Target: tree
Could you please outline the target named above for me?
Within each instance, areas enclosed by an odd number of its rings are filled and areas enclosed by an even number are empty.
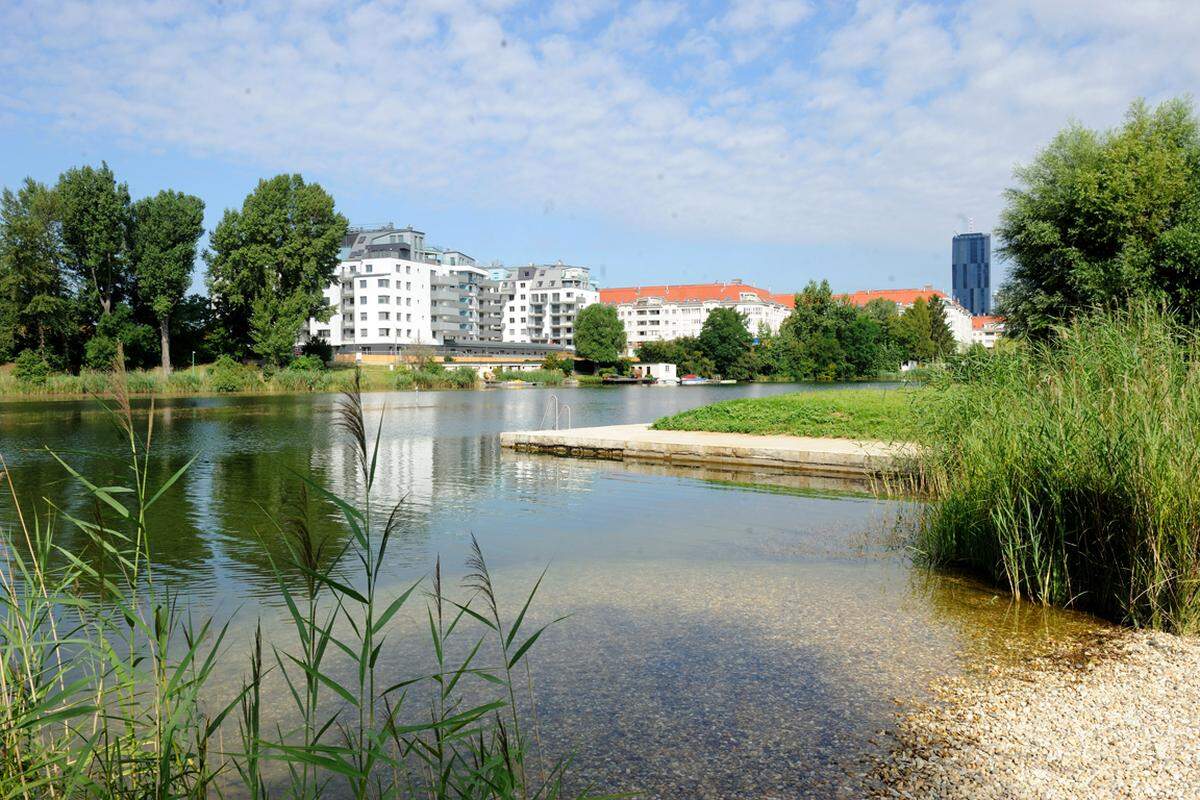
[[[900,315],[899,334],[903,345],[906,358],[919,361],[930,361],[937,354],[936,347],[932,337],[933,321],[929,306],[924,298],[919,297]]]
[[[335,211],[333,198],[316,183],[306,184],[301,176],[293,174],[262,180],[244,202],[240,211],[227,210],[211,236],[211,251],[205,253],[208,285],[224,344],[241,354],[251,350],[273,365],[286,361],[308,317],[327,320],[332,312],[322,292],[335,279],[339,248],[348,226],[346,218]]]
[[[129,237],[131,220],[130,196],[126,184],[118,184],[105,162],[98,168],[87,166],[68,170],[61,175],[56,190],[60,205],[62,238],[68,268],[100,307],[102,315],[111,314],[114,304],[122,299],[130,281]]]
[[[998,233],[1003,244],[1000,254],[1012,261],[1011,278],[999,294],[999,310],[1006,318],[1006,332],[1037,337],[1049,336],[1053,326],[1088,308],[1121,304],[1135,297],[1150,297],[1173,308],[1190,321],[1200,320],[1200,127],[1188,102],[1174,99],[1151,110],[1140,100],[1132,105],[1121,128],[1101,134],[1074,124],[1058,134],[1030,165],[1016,171],[1018,186],[1009,190]]]
[[[0,361],[9,360],[24,348],[36,348],[45,359],[50,349],[50,334],[64,334],[66,313],[69,304],[67,282],[63,270],[63,252],[57,224],[58,212],[56,195],[44,185],[27,178],[24,184],[17,192],[5,189],[0,200]]]
[[[720,307],[711,310],[705,319],[698,340],[699,347],[702,353],[712,361],[718,374],[729,377],[734,367],[751,348],[753,337],[747,329],[744,317],[733,309]]]
[[[619,318],[615,307],[596,303],[587,306],[578,313],[575,322],[575,349],[579,357],[600,364],[608,365],[617,363],[625,349],[627,339],[624,327]]]
[[[200,198],[165,189],[153,197],[143,198],[134,205],[132,247],[137,294],[140,301],[151,309],[159,325],[162,369],[168,374],[171,370],[170,343],[170,324],[172,312],[182,299],[190,284],[199,240],[203,233],[204,203]]]
[[[957,343],[949,326],[946,316],[944,303],[938,295],[932,295],[929,300],[930,330],[930,335],[935,357],[940,358],[947,356],[955,352],[957,348]]]

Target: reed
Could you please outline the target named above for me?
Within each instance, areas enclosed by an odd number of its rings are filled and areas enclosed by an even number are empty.
[[[1200,337],[1153,306],[1138,305],[1122,311],[1092,313],[1063,328],[1052,343],[1015,348],[999,354],[970,356],[919,393],[916,411],[923,449],[921,474],[932,498],[915,544],[919,554],[931,564],[967,568],[1008,586],[1014,595],[1049,604],[1078,607],[1127,624],[1185,632],[1200,629],[1200,497],[1195,481],[1200,472]]]
[[[296,644],[274,645],[257,629],[244,657],[247,669],[239,690],[215,698],[214,669],[228,654],[228,622],[196,617],[155,575],[146,512],[187,472],[188,464],[156,485],[149,474],[154,415],[135,431],[125,376],[115,371],[109,410],[128,447],[128,479],[124,485],[100,486],[54,455],[91,499],[90,517],[52,507],[32,514],[0,462],[17,523],[0,535],[0,798],[203,798],[239,790],[248,797],[320,798],[337,783],[353,798],[555,798],[563,796],[564,759],[546,769],[528,770],[535,743],[524,735],[518,672],[545,627],[529,632],[525,622],[537,585],[512,623],[505,623],[481,549],[474,543],[463,599],[453,600],[443,585],[440,560],[430,581],[419,581],[394,597],[379,589],[388,545],[399,528],[398,506],[380,526],[372,509],[382,417],[372,425],[365,417],[358,374],[339,405],[337,422],[354,454],[360,482],[353,501],[334,494],[301,474],[268,535],[283,541],[288,563],[273,564]],[[423,596],[429,625],[429,653],[408,651],[391,640],[399,613]],[[337,547],[313,533],[313,503],[336,509],[351,536]],[[264,725],[265,677],[274,672],[296,724]],[[79,528],[102,557],[84,556],[59,545],[54,532],[61,523]],[[396,679],[397,665],[413,664],[409,677]],[[413,697],[433,697],[432,703],[414,705]]]

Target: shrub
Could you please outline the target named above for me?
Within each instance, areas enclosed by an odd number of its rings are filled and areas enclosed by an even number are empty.
[[[288,369],[291,370],[315,372],[319,372],[326,369],[326,363],[317,356],[305,354],[297,357],[290,363]]]
[[[930,387],[918,393],[917,411],[924,452],[921,469],[932,498],[917,541],[919,551],[932,563],[964,567],[1008,585],[1013,593],[1042,602],[1083,608],[1124,623],[1186,631],[1200,630],[1200,495],[1194,484],[1200,472],[1200,337],[1151,307],[1135,307],[1125,312],[1097,313],[1076,320],[1049,343],[989,355],[973,354],[932,378]]]
[[[396,371],[394,382],[394,388],[398,390],[412,390],[416,385],[414,373],[411,369],[401,368]]]
[[[477,385],[479,377],[477,372],[473,369],[469,367],[458,367],[448,372],[447,377],[452,387],[459,389],[469,389],[473,388]]]
[[[241,391],[248,388],[256,382],[256,377],[251,369],[239,363],[227,355],[222,355],[209,367],[207,377],[208,386],[211,391],[224,393]]]
[[[325,341],[318,339],[309,339],[301,348],[301,355],[314,357],[320,360],[322,365],[330,363],[334,357],[332,345]]]
[[[494,375],[494,379],[500,381],[514,381],[518,380],[549,385],[560,385],[565,378],[564,373],[559,370],[536,369],[538,370],[499,370]]]
[[[19,354],[14,362],[13,373],[14,378],[20,383],[32,386],[44,386],[52,371],[50,364],[42,353],[31,349],[26,349]]]

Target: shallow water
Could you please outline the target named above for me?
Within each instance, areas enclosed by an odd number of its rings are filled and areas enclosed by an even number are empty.
[[[576,785],[594,781],[598,790],[635,790],[652,797],[776,797],[853,795],[852,771],[900,705],[920,698],[940,678],[1095,626],[1088,617],[1021,606],[969,582],[913,570],[898,545],[905,535],[903,502],[837,491],[827,483],[786,479],[758,488],[741,476],[517,454],[498,449],[499,432],[539,426],[550,393],[570,405],[575,426],[644,421],[718,399],[825,387],[773,385],[372,394],[364,399],[373,419],[385,406],[376,507],[385,510],[402,499],[400,532],[388,552],[384,596],[427,573],[439,553],[453,583],[474,533],[511,608],[547,564],[551,565],[533,613],[535,623],[570,613],[570,619],[549,629],[532,655],[541,739],[552,754],[574,753]],[[353,462],[332,421],[334,396],[180,399],[160,402],[155,415],[153,467],[164,477],[198,452],[197,463],[159,505],[153,546],[157,572],[198,608],[236,616],[234,637],[242,637],[261,616],[266,638],[287,636],[264,548],[282,554],[269,517],[288,502],[293,470],[311,473],[337,492],[353,492]],[[93,403],[0,404],[0,447],[22,492],[46,496],[73,513],[86,511],[80,495],[41,446],[48,445],[92,478],[123,480],[118,437]],[[416,673],[405,653],[421,651],[416,618],[399,619],[386,662],[399,678]],[[214,691],[240,681],[240,659],[229,659]],[[325,511],[317,527],[340,536],[332,514]],[[12,518],[5,501],[0,519]]]

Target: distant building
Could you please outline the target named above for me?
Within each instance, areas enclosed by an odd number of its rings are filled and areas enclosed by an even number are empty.
[[[520,342],[574,347],[574,321],[579,310],[599,300],[599,292],[592,284],[588,267],[571,266],[560,263],[550,265],[528,265],[507,270],[499,284],[499,291],[504,301],[502,316],[502,337],[504,342]]]
[[[954,236],[952,243],[952,290],[954,298],[974,316],[987,315],[991,314],[990,264],[991,254],[990,235],[981,233],[967,233]]]
[[[967,347],[973,342],[972,314],[954,299],[947,296],[944,292],[926,286],[921,289],[895,289],[867,290],[836,296],[858,307],[864,307],[873,300],[882,299],[896,304],[898,312],[902,313],[920,297],[927,302],[935,296],[942,301],[946,319],[952,335],[961,350]]]
[[[698,337],[709,313],[716,308],[730,308],[745,316],[748,331],[756,335],[762,325],[776,334],[792,309],[794,295],[776,295],[762,289],[735,281],[724,283],[646,286],[605,289],[600,290],[600,302],[615,306],[626,331],[628,352],[632,353],[640,344],[650,341],[666,341],[686,337]]]
[[[395,354],[412,345],[438,345],[487,339],[482,325],[493,321],[481,314],[480,296],[488,291],[487,273],[475,265],[474,259],[459,251],[427,246],[424,233],[409,226],[400,230],[390,225],[351,229],[343,241],[335,281],[323,292],[334,313],[328,321],[308,320],[307,336],[330,343],[336,354]]]
[[[976,316],[972,318],[973,332],[973,343],[979,344],[986,348],[993,348],[996,342],[1004,333],[1005,326],[1003,317],[995,316]]]

